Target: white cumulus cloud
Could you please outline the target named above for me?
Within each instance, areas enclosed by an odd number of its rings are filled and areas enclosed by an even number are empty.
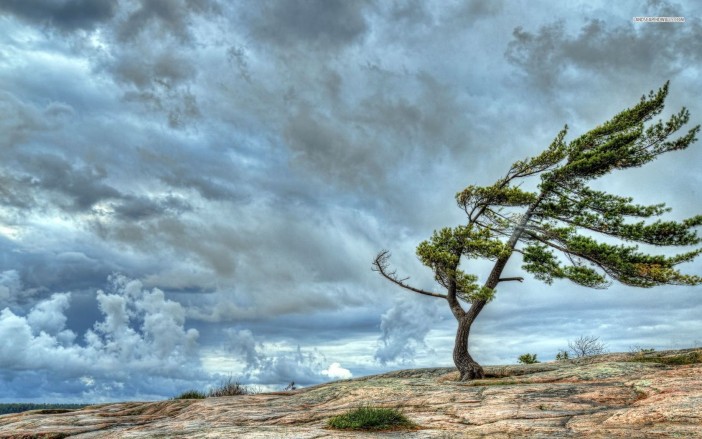
[[[342,367],[340,363],[334,362],[326,369],[320,372],[322,375],[327,376],[331,379],[348,379],[353,376],[351,372],[347,369]]]
[[[0,312],[0,365],[10,377],[0,382],[0,394],[9,400],[31,398],[33,393],[46,395],[59,394],[70,388],[78,399],[86,401],[119,399],[125,395],[153,398],[173,395],[184,381],[195,383],[199,381],[203,386],[211,380],[201,368],[197,348],[198,330],[185,328],[185,310],[178,302],[167,299],[161,289],[145,290],[139,281],[116,275],[111,277],[110,291],[97,291],[97,299],[102,318],[78,340],[76,334],[65,328],[67,318],[65,312],[70,306],[70,293],[58,293],[36,304],[25,316],[16,314],[7,307]],[[34,380],[37,384],[29,386],[28,380]]]

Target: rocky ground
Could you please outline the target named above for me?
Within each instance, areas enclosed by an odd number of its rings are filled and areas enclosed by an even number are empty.
[[[36,411],[0,416],[0,438],[236,438],[354,438],[373,437],[432,438],[515,437],[541,438],[556,437],[642,438],[702,437],[702,349],[675,351],[605,355],[574,361],[519,366],[487,367],[489,378],[465,383],[455,381],[458,375],[453,369],[416,369],[336,382],[294,391],[243,396],[141,403],[137,402],[101,405],[66,412]],[[369,405],[399,408],[422,428],[414,431],[373,433],[343,432],[326,429],[326,419],[361,405]]]

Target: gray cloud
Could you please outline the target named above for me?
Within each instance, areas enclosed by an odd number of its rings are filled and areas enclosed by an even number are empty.
[[[34,206],[34,199],[31,190],[32,182],[31,177],[27,176],[21,177],[13,175],[0,174],[0,202],[5,206],[20,209],[29,208]],[[6,212],[3,216],[7,216]]]
[[[152,0],[139,0],[135,2],[115,4],[115,17],[102,25],[96,32],[83,36],[76,36],[70,40],[69,50],[80,52],[91,64],[92,69],[99,74],[108,74],[121,87],[125,101],[138,104],[150,112],[156,111],[165,114],[168,125],[173,128],[183,128],[199,118],[198,97],[192,90],[198,71],[193,64],[192,56],[200,43],[192,32],[193,21],[200,17],[210,17],[212,13],[221,12],[218,2],[207,0],[182,0],[174,1]]]
[[[407,297],[402,299],[382,315],[380,326],[382,333],[379,346],[375,353],[375,359],[384,365],[391,362],[412,363],[419,349],[431,351],[431,347],[424,342],[430,330],[434,328],[439,318],[439,305],[445,306],[445,303],[429,300],[413,300]]]
[[[107,176],[106,170],[100,166],[75,166],[63,157],[49,153],[19,156],[25,170],[30,173],[31,185],[60,196],[65,196],[65,200],[58,199],[54,201],[55,205],[69,211],[85,211],[94,207],[99,201],[120,198],[121,194],[118,190],[104,182]],[[23,179],[20,183],[27,180]]]
[[[155,30],[158,36],[173,36],[182,41],[187,41],[192,37],[189,30],[192,15],[219,11],[218,1],[210,0],[138,0],[138,7],[131,11],[125,20],[121,22],[116,35],[120,41],[130,41],[141,34],[147,27]]]
[[[337,362],[329,363],[325,356],[315,350],[303,350],[300,346],[284,351],[278,350],[271,354],[267,353],[265,344],[257,344],[251,331],[243,330],[241,331],[229,331],[229,350],[238,355],[242,355],[246,363],[243,376],[246,381],[258,384],[283,387],[291,382],[304,386],[326,381],[330,379],[351,378],[352,374]]]
[[[303,110],[291,118],[285,133],[291,149],[299,154],[293,159],[302,163],[305,168],[312,169],[332,182],[343,182],[360,183],[366,186],[375,184],[377,178],[382,178],[383,172],[378,155],[382,154],[382,150],[373,148],[372,144],[359,148],[354,146],[358,143],[352,138],[353,134],[338,131],[335,123],[319,114],[315,114],[310,110]]]
[[[252,32],[256,40],[271,43],[275,46],[282,48],[309,45],[320,48],[339,48],[359,40],[367,32],[368,26],[363,12],[368,3],[363,0],[344,1],[340,0],[297,0],[286,2],[269,1],[262,2],[260,10],[252,12]]]
[[[153,54],[153,58],[149,57],[145,58],[143,53],[138,53],[130,51],[124,54],[119,61],[112,69],[114,76],[117,80],[135,86],[140,89],[148,89],[159,85],[166,89],[170,89],[192,79],[197,72],[187,59],[178,56],[174,52],[175,47],[166,48],[163,52]]]
[[[513,161],[539,152],[567,122],[574,136],[598,124],[668,78],[672,80],[669,108],[688,105],[695,121],[702,110],[692,97],[700,93],[697,6],[655,2],[635,10],[635,15],[686,15],[685,25],[633,24],[626,6],[537,4],[526,11],[502,2],[266,2],[247,5],[202,0],[152,1],[116,2],[108,19],[94,13],[81,24],[52,24],[53,5],[40,16],[16,2],[5,5],[0,60],[0,148],[3,152],[0,182],[0,299],[12,314],[3,315],[30,346],[62,344],[65,358],[48,346],[47,351],[74,366],[113,347],[88,375],[66,375],[65,386],[48,378],[65,376],[46,363],[3,363],[0,374],[15,380],[0,390],[9,398],[42,399],[48,389],[80,399],[170,396],[192,386],[206,387],[216,375],[243,374],[256,383],[318,382],[352,369],[354,374],[375,373],[413,358],[415,366],[450,365],[455,323],[440,300],[428,309],[370,272],[369,263],[379,249],[391,248],[397,269],[425,288],[433,288],[432,275],[417,260],[413,249],[435,229],[465,221],[452,196],[467,184],[491,184]],[[631,291],[621,288],[600,296],[559,284],[546,288],[533,281],[503,288],[473,328],[472,350],[482,362],[511,361],[529,349],[546,358],[578,332],[606,336],[611,347],[630,343],[639,334],[651,343],[695,327],[689,314],[674,311],[697,308],[689,291],[671,293],[659,320],[641,317],[652,304],[650,295],[619,301]],[[676,212],[696,213],[699,177],[693,166],[700,153],[692,149],[606,182],[607,189],[634,195],[639,202],[670,201]],[[152,374],[137,357],[125,355],[126,375],[108,378],[119,349],[140,351],[140,342],[170,358],[186,351],[187,329],[198,329],[197,345],[184,357],[198,374],[133,380],[128,374]],[[107,275],[120,271],[142,282],[141,294],[104,286]],[[174,333],[153,346],[145,337],[147,331]],[[671,174],[665,190],[649,176]],[[90,331],[97,337],[92,345],[82,337]],[[549,7],[548,18],[532,12]],[[483,275],[483,265],[469,267]]]
[[[185,200],[179,197],[167,196],[160,199],[155,199],[142,196],[138,197],[132,196],[127,196],[118,204],[114,205],[114,213],[119,220],[126,221],[137,221],[165,215],[171,213],[175,215],[192,210],[192,206]]]
[[[8,148],[26,141],[32,134],[37,132],[56,131],[61,125],[63,119],[72,115],[74,111],[69,105],[53,102],[42,108],[23,101],[7,90],[0,90],[0,127],[4,134],[0,144],[4,147]]]
[[[390,18],[394,21],[398,21],[405,25],[414,25],[414,26],[431,23],[433,19],[430,9],[426,3],[419,0],[409,0],[405,1],[392,2],[389,12]]]
[[[22,290],[22,285],[19,272],[15,270],[0,271],[0,306],[4,308],[11,304],[15,303]]]
[[[521,69],[528,79],[541,89],[558,90],[558,86],[572,83],[587,75],[595,75],[598,80],[619,80],[625,77],[655,77],[661,83],[687,68],[692,63],[700,62],[702,46],[698,37],[702,30],[702,22],[693,18],[682,25],[667,23],[635,23],[630,19],[623,23],[610,22],[597,18],[588,18],[575,36],[567,31],[563,19],[541,27],[535,33],[518,26],[513,30],[513,39],[509,44],[505,54],[508,61]],[[685,16],[685,8],[662,1],[649,1],[645,9],[647,16]]]
[[[194,79],[195,69],[184,60],[178,60],[168,53],[167,47],[163,53],[153,55],[157,58],[152,62],[144,61],[143,55],[136,52],[123,54],[107,67],[118,81],[123,81],[132,87],[125,90],[123,97],[126,102],[139,104],[147,109],[165,114],[168,126],[172,128],[183,128],[190,125],[201,116],[196,95],[190,91],[190,82]]]
[[[79,29],[90,30],[112,18],[116,11],[116,2],[109,0],[44,0],[29,2],[21,0],[7,0],[0,5],[0,9],[28,21],[57,28],[62,31],[73,31]]]
[[[476,21],[489,19],[502,12],[505,8],[505,2],[502,0],[493,1],[487,0],[467,0],[463,2],[460,2],[456,9],[452,11],[452,21],[474,24]]]
[[[248,198],[244,194],[240,194],[238,188],[232,185],[226,178],[210,175],[205,175],[193,174],[189,168],[185,167],[176,167],[165,172],[169,173],[161,176],[161,180],[165,183],[173,187],[180,188],[194,189],[202,197],[207,200],[239,200],[243,198]]]

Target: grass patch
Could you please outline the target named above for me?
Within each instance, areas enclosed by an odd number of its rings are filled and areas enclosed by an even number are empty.
[[[370,430],[374,431],[385,430],[416,429],[417,425],[411,421],[397,409],[366,406],[358,408],[330,419],[327,424],[331,428],[345,430]]]
[[[211,397],[236,396],[241,395],[247,395],[252,393],[247,387],[243,385],[239,382],[230,377],[227,379],[222,381],[219,386],[215,388],[210,390],[208,396]]]
[[[659,363],[669,365],[686,365],[702,363],[702,350],[696,350],[696,351],[675,355],[666,356],[662,354],[654,355],[644,355],[646,354],[650,354],[650,352],[642,352],[636,355],[629,361],[633,362],[654,363]]]
[[[207,397],[208,396],[204,393],[196,390],[188,390],[173,398],[174,399],[203,399]]]
[[[234,396],[247,395],[259,393],[255,388],[250,388],[233,379],[231,376],[221,382],[217,387],[211,389],[207,392],[204,392],[192,389],[193,390],[188,390],[171,399],[203,399],[211,397],[217,397]]]

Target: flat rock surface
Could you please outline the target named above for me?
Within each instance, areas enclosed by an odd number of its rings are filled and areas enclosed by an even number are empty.
[[[702,437],[702,349],[634,354],[611,354],[579,360],[520,366],[486,367],[487,379],[457,383],[458,372],[447,368],[408,370],[326,384],[294,391],[198,400],[172,400],[157,402],[133,402],[99,405],[59,413],[41,410],[0,416],[0,438],[81,438],[325,438],[354,438],[373,437],[420,438],[527,437],[531,438],[568,437],[639,438]],[[419,430],[369,433],[336,431],[326,428],[326,421],[331,417],[362,405],[398,408],[420,426]]]

